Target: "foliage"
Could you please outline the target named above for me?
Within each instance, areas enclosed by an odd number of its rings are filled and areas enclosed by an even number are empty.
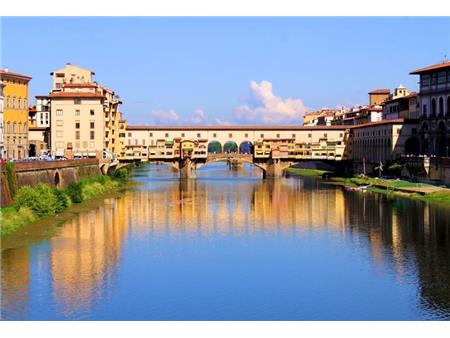
[[[1,208],[1,218],[0,235],[10,234],[24,226],[32,223],[44,216],[54,215],[63,211],[73,203],[80,203],[84,201],[101,195],[120,186],[128,180],[128,170],[124,169],[115,174],[114,179],[108,176],[99,175],[99,176],[88,177],[77,182],[72,182],[66,190],[61,190],[42,183],[33,188],[26,186],[20,188],[13,200],[13,207]]]
[[[9,191],[11,199],[12,197],[13,199],[17,191],[17,179],[15,171],[15,164],[12,162],[6,162],[5,165],[5,173]]]
[[[27,187],[26,186],[19,189],[13,203],[14,207],[17,211],[23,207],[31,209],[37,217],[41,217],[55,214],[61,212],[66,208],[68,204],[66,195],[61,191],[48,185],[40,183],[36,188]]]
[[[1,223],[0,232],[1,236],[9,234],[14,232],[20,228],[35,221],[37,218],[31,209],[22,206],[19,210],[12,208],[2,208],[0,211],[0,225]]]
[[[71,182],[67,188],[66,192],[73,204],[74,203],[80,203],[83,201],[82,192],[82,184],[79,180],[78,182]]]
[[[125,168],[120,168],[122,169],[115,170],[112,172],[111,177],[121,183],[124,183],[128,181],[129,177],[129,171]]]

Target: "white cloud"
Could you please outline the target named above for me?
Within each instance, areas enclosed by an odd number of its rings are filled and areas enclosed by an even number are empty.
[[[155,124],[163,125],[221,125],[244,124],[289,124],[302,125],[306,109],[302,101],[303,100],[290,98],[283,99],[275,95],[273,92],[272,84],[268,81],[262,81],[259,84],[255,81],[251,81],[249,95],[245,100],[244,104],[235,109],[228,119],[213,117],[207,117],[207,114],[201,109],[197,109],[191,114],[184,118],[174,110],[165,111],[157,110],[150,112]]]
[[[273,88],[271,82],[265,80],[258,84],[255,80],[250,82],[250,95],[245,104],[238,107],[234,112],[238,121],[242,122],[260,124],[301,124],[306,110],[302,100],[290,98],[283,99],[277,96],[273,92]]]

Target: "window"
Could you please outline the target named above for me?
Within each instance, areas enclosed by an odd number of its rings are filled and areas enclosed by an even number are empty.
[[[149,135],[151,137],[153,137],[153,133],[150,132]]]
[[[76,129],[80,129],[80,121],[75,121],[75,127]]]
[[[217,134],[215,133],[213,133],[213,138],[216,138],[217,136]]]
[[[56,116],[63,116],[63,110],[61,109],[57,109],[56,112]]]
[[[75,116],[80,116],[80,110],[76,109],[78,110],[75,110]]]
[[[311,138],[312,136],[311,132],[310,134],[309,132],[308,137]]]
[[[324,138],[327,138],[327,133],[324,133],[323,137],[324,135]]]
[[[168,138],[169,137],[169,133],[165,133],[165,137]]]
[[[423,115],[427,115],[427,106],[425,103],[423,106]]]
[[[296,138],[296,134],[292,134],[292,138]]]
[[[142,139],[142,145],[146,146],[145,145],[145,139]]]
[[[276,134],[276,137],[279,138],[280,138],[280,134]]]
[[[24,99],[23,104],[23,108],[26,109],[28,108],[27,101],[27,99]]]
[[[95,139],[95,131],[92,131],[91,129],[90,134],[90,139],[93,140]]]
[[[438,84],[442,84],[446,82],[446,73],[445,71],[443,72],[439,72],[438,75]]]
[[[57,131],[56,132],[56,137],[60,137],[59,138],[63,137],[63,131],[59,130]]]
[[[132,133],[130,131],[128,134],[128,137],[131,137],[132,135]]]
[[[248,138],[248,133],[245,133],[245,138]]]
[[[185,133],[181,133],[181,137],[185,137]]]
[[[82,144],[84,149],[86,149],[88,144],[87,141],[83,141]]]
[[[229,133],[228,137],[231,138],[233,137],[232,133]]]
[[[95,147],[95,142],[89,142],[89,148],[94,149]]]
[[[95,128],[95,122],[94,121],[90,121],[90,128],[93,129]]]
[[[95,112],[92,108],[90,111],[90,115],[93,116],[95,115]]]
[[[63,126],[63,120],[56,120],[56,126]]]
[[[80,131],[78,130],[76,130],[75,134],[75,138],[76,140],[80,140]]]
[[[264,138],[264,134],[260,134],[260,138]]]
[[[340,133],[339,136],[341,139],[343,137],[343,133]]]
[[[74,104],[78,104],[76,105],[81,104],[81,99],[79,98],[75,98],[74,100]]]
[[[197,133],[197,137],[200,138],[201,136],[201,134],[199,133]]]

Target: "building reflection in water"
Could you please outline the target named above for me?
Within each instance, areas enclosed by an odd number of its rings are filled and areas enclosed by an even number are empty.
[[[442,312],[444,316],[450,314],[450,251],[449,244],[450,214],[448,209],[429,206],[422,203],[401,199],[390,201],[383,195],[354,193],[313,181],[293,178],[274,181],[266,180],[219,181],[209,180],[172,180],[150,181],[140,189],[126,192],[123,197],[105,199],[103,204],[87,212],[79,214],[62,226],[58,234],[49,240],[48,259],[50,263],[51,286],[56,310],[61,318],[87,318],[94,305],[107,296],[118,274],[123,247],[130,238],[162,233],[177,236],[185,235],[248,236],[257,232],[290,232],[298,234],[325,231],[335,234],[335,238],[343,243],[367,247],[373,264],[381,269],[393,269],[400,284],[406,276],[414,274],[418,281],[421,306],[426,310]],[[29,304],[30,276],[30,247],[24,247],[2,251],[2,317],[7,318],[19,313],[18,317],[26,318]]]

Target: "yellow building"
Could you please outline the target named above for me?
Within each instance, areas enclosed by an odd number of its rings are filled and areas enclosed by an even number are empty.
[[[28,121],[29,91],[28,86],[29,82],[32,78],[26,75],[15,73],[6,69],[0,71],[0,80],[4,85],[3,96],[4,94],[4,108],[3,121],[4,125],[3,142],[3,154],[2,158],[7,159],[22,159],[28,156]]]

